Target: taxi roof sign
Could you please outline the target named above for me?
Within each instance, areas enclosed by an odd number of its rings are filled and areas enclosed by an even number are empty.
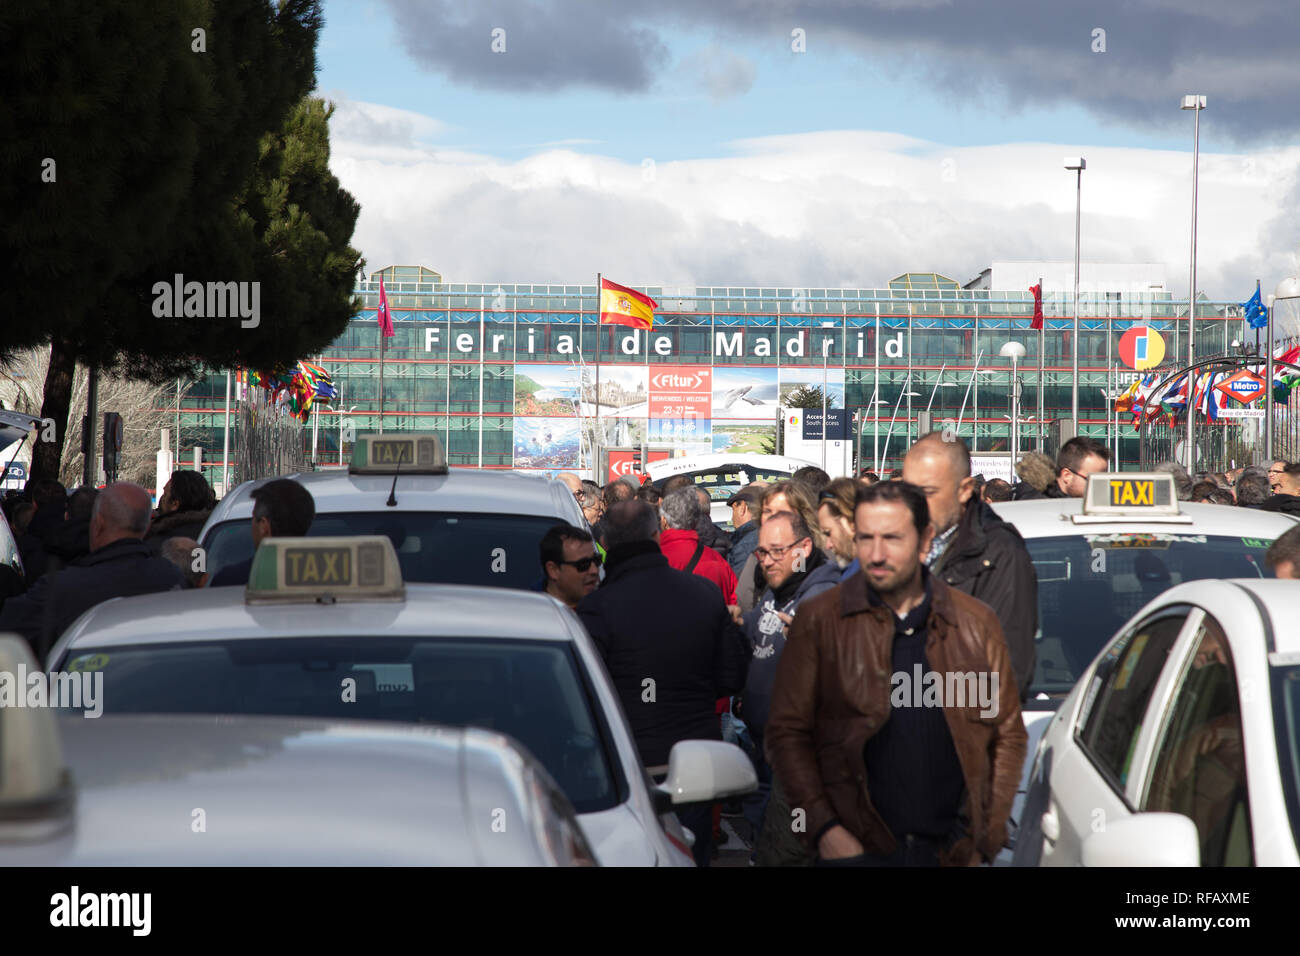
[[[350,474],[374,474],[383,475],[406,474],[447,474],[448,467],[441,437],[434,433],[409,433],[393,434],[361,433],[355,439],[349,470]]]
[[[1089,476],[1081,514],[1072,516],[1073,521],[1080,524],[1110,522],[1119,517],[1137,520],[1170,523],[1192,523],[1192,518],[1180,512],[1174,477],[1170,472],[1150,473],[1098,473]]]
[[[405,596],[405,589],[395,549],[390,539],[382,535],[328,537],[279,537],[264,539],[253,560],[246,591],[246,604],[353,601],[402,601]]]

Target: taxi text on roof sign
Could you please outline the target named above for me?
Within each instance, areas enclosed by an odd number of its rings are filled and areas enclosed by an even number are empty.
[[[1163,473],[1100,473],[1089,476],[1081,515],[1072,516],[1076,523],[1111,521],[1120,516],[1142,521],[1170,521],[1188,524],[1192,519],[1180,513],[1173,474]]]
[[[366,433],[358,435],[354,445],[349,471],[354,474],[447,474],[447,464],[441,437],[432,433],[410,433],[397,436]]]
[[[246,592],[247,603],[269,603],[314,601],[403,600],[404,585],[395,551],[389,537],[380,536],[301,538],[268,538],[260,545],[254,559]]]

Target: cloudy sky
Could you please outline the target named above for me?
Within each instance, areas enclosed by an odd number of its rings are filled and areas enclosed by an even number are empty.
[[[319,92],[335,102],[332,166],[363,207],[355,239],[371,270],[390,264],[426,264],[452,281],[592,283],[598,270],[626,284],[875,287],[903,271],[938,271],[965,282],[995,259],[1072,259],[1076,180],[1061,158],[1084,155],[1082,257],[1089,262],[1163,262],[1170,289],[1186,296],[1190,232],[1193,113],[1178,109],[1183,93],[1202,93],[1197,289],[1216,299],[1244,300],[1261,278],[1266,292],[1297,269],[1300,246],[1300,111],[1294,107],[1300,64],[1289,28],[1294,0],[716,0],[658,0],[644,5],[600,0],[330,0],[320,48]]]

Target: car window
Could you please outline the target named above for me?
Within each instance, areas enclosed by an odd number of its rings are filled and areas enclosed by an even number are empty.
[[[442,583],[528,589],[541,579],[539,544],[546,531],[564,520],[557,517],[498,514],[400,511],[316,514],[308,535],[314,537],[382,534],[390,538],[396,550],[404,581],[414,583]],[[253,555],[250,521],[240,520],[221,523],[210,531],[204,543],[207,554],[207,570],[211,576],[225,566],[248,560]]]
[[[1195,822],[1200,839],[1202,866],[1253,866],[1251,823],[1245,769],[1245,757],[1238,687],[1228,641],[1217,621],[1207,616],[1199,627],[1193,649],[1180,676],[1164,726],[1141,810],[1180,813]]]
[[[290,637],[96,648],[76,647],[59,666],[75,672],[90,666],[103,675],[101,699],[105,713],[203,713],[378,720],[480,727],[511,735],[535,755],[581,813],[608,808],[619,802],[607,755],[612,752],[594,713],[572,647],[565,642],[415,638],[363,635],[356,637]]]
[[[1185,609],[1149,620],[1122,634],[1108,650],[1098,666],[1088,688],[1078,722],[1078,742],[1121,793],[1128,779],[1133,755],[1153,689],[1189,612]]]
[[[1040,630],[1036,645],[1036,667],[1029,694],[1066,695],[1090,665],[1107,641],[1148,602],[1175,585],[1197,579],[1273,577],[1263,558],[1271,541],[1255,538],[1158,532],[1028,538],[1026,544],[1037,573]]]
[[[757,480],[771,484],[791,479],[790,473],[777,470],[761,469],[739,463],[737,464],[685,473],[685,477],[689,478],[696,486],[705,489],[713,502],[724,502],[744,486]],[[654,483],[660,487],[674,475]]]

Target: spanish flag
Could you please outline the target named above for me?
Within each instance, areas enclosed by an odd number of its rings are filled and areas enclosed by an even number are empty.
[[[600,294],[600,323],[605,324],[617,324],[639,329],[651,329],[653,324],[654,310],[658,307],[656,302],[647,296],[632,289],[602,278]]]

